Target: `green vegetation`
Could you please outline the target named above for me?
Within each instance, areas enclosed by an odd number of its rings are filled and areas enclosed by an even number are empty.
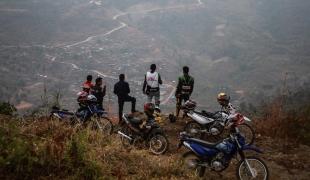
[[[7,102],[0,102],[0,114],[6,115],[10,115],[11,117],[15,112],[16,114],[16,108],[14,106]]]

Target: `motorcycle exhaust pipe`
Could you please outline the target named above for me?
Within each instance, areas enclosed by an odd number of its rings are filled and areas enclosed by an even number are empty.
[[[117,132],[117,133],[122,136],[130,140],[133,140],[131,137],[125,134],[120,131]]]

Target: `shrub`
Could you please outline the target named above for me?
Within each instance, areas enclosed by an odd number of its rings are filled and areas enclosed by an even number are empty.
[[[16,108],[14,106],[7,102],[0,102],[0,114],[6,115],[10,115],[10,116],[14,115],[15,111],[16,113]]]

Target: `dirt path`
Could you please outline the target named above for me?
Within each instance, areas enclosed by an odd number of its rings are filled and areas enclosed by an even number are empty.
[[[182,5],[159,8],[156,8],[147,10],[128,12],[123,12],[113,16],[113,20],[115,20],[119,22],[120,24],[119,26],[103,34],[100,34],[87,37],[86,39],[72,44],[66,45],[63,47],[69,48],[81,45],[90,41],[97,37],[104,37],[112,34],[124,28],[128,27],[128,23],[127,25],[126,22],[119,20],[120,17],[125,16],[132,14],[141,14],[154,12],[159,11],[164,11],[176,9],[180,9],[198,6],[204,5],[203,4],[201,0],[197,0],[197,2],[193,4],[189,5]]]

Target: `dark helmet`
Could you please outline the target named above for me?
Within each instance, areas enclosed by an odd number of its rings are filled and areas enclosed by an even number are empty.
[[[218,94],[217,99],[218,103],[222,106],[227,106],[229,104],[230,100],[230,96],[225,93],[222,92]]]
[[[155,106],[153,103],[145,103],[144,106],[144,112],[148,115],[150,116],[154,114]]]
[[[183,106],[183,108],[187,109],[188,110],[194,110],[196,107],[197,102],[196,104],[196,102],[192,100],[189,100],[185,102]]]

